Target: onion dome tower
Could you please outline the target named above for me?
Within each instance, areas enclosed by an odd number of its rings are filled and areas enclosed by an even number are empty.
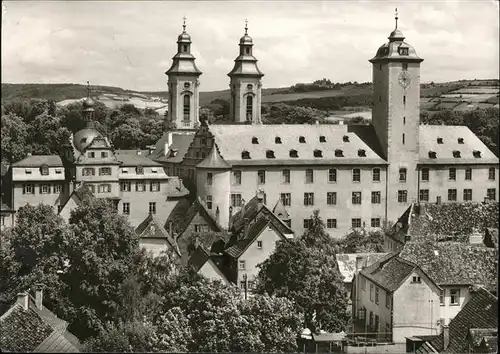
[[[239,55],[235,60],[234,67],[228,75],[230,78],[230,90],[231,94],[230,115],[231,119],[235,122],[253,124],[261,124],[261,87],[262,89],[261,79],[264,75],[259,69],[257,65],[257,59],[252,55],[253,40],[248,34],[248,21],[245,21],[245,35],[241,37],[239,45],[240,49]]]
[[[199,123],[199,83],[198,78],[202,73],[197,67],[195,63],[195,58],[191,53],[191,37],[186,31],[186,19],[184,16],[183,28],[183,32],[179,35],[177,40],[178,48],[177,54],[172,58],[173,62],[171,66],[165,73],[168,77],[168,89],[169,93],[168,112],[168,120],[176,125],[176,129],[196,129]]]
[[[395,21],[395,28],[388,37],[389,41],[381,46],[374,57],[368,61],[372,62],[373,84],[373,94],[372,123],[388,164],[387,177],[387,219],[396,220],[407,208],[411,202],[417,201],[417,193],[418,175],[417,166],[419,159],[420,72],[420,63],[424,60],[417,56],[415,49],[405,41],[405,37],[398,27],[398,14],[396,8]],[[407,176],[403,178],[399,175],[403,173]]]

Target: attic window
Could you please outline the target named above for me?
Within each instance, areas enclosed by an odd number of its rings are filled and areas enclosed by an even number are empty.
[[[48,175],[49,173],[49,169],[47,165],[42,165],[40,169],[41,173],[41,175]]]
[[[301,136],[299,138],[299,143],[306,143],[305,137]]]
[[[25,174],[31,174],[32,172],[30,169],[26,169],[25,172]]]
[[[62,174],[62,170],[60,169],[56,169],[55,172],[57,174]]]
[[[274,151],[270,150],[267,150],[266,153],[266,158],[275,158]]]
[[[343,141],[345,142],[349,142],[349,136],[345,135],[343,137]]]
[[[258,139],[257,137],[252,137],[252,144],[259,144]]]
[[[456,150],[454,150],[453,153],[453,157],[456,158],[460,158],[461,156],[460,151]]]
[[[336,149],[335,152],[335,156],[338,157],[343,157],[344,155],[343,156],[343,151],[340,149]]]
[[[439,144],[443,144],[443,138],[439,137],[437,139],[437,143]]]
[[[317,149],[315,150],[314,151],[314,157],[323,157],[322,155],[322,151]]]
[[[366,151],[363,149],[359,149],[358,152],[358,156],[361,157],[366,157]]]
[[[136,169],[136,174],[144,174],[144,171],[143,166],[137,166]]]
[[[275,143],[278,144],[282,144],[281,138],[279,137],[275,137]]]
[[[242,157],[242,159],[250,159],[250,153],[247,151],[242,151],[241,155]]]
[[[464,138],[458,138],[458,144],[464,144]]]
[[[481,158],[481,152],[477,150],[474,150],[473,152],[473,156],[476,158]]]
[[[399,47],[399,55],[408,55],[408,48],[406,47]]]
[[[297,150],[292,150],[294,149],[290,150],[289,155],[290,157],[294,158],[298,158],[298,154]]]
[[[325,136],[321,136],[320,135],[319,140],[321,143],[325,143],[326,141],[326,137]]]
[[[437,153],[434,151],[429,151],[428,155],[429,157],[429,158],[433,159],[437,158]]]

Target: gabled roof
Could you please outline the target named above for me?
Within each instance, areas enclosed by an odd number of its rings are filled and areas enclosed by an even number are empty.
[[[42,165],[46,165],[49,167],[63,167],[63,163],[61,159],[58,155],[33,155],[25,158],[25,159],[18,161],[11,165],[14,167],[41,167]]]
[[[67,331],[68,323],[58,317],[45,307],[38,309],[35,304],[35,299],[30,295],[28,295],[28,308],[24,309],[19,303],[15,303],[11,308],[0,317],[0,322],[2,330],[0,332],[0,350],[5,351],[30,352],[79,352],[79,341],[74,335]]]
[[[392,292],[398,289],[405,280],[417,269],[425,274],[417,265],[398,257],[397,253],[391,253],[389,254],[373,264],[361,270],[360,274],[361,274],[387,291]]]
[[[195,250],[191,256],[188,261],[188,266],[192,267],[192,269],[196,272],[198,272],[206,262],[210,259],[210,255],[208,251],[205,249],[203,245],[199,245]]]
[[[232,165],[291,165],[314,164],[320,165],[337,164],[387,164],[387,162],[378,155],[355,133],[349,132],[347,126],[341,125],[307,125],[281,124],[279,125],[209,125],[208,129],[213,134],[221,156],[228,163]],[[290,157],[290,150],[297,150],[298,158]],[[241,154],[245,151],[249,153],[250,159],[243,159]],[[267,150],[272,150],[274,158],[267,158]],[[365,150],[365,157],[358,156],[358,150]],[[321,157],[315,157],[315,150],[321,150]],[[281,138],[281,144],[275,144],[275,137]],[[342,157],[336,155],[336,150],[342,150]],[[304,142],[299,142],[302,137]]]
[[[173,229],[178,238],[181,236],[190,224],[196,214],[200,213],[201,216],[211,225],[213,230],[218,232],[222,231],[222,228],[215,219],[211,212],[206,207],[203,201],[198,197],[193,201],[186,199],[180,200],[176,205],[170,214],[165,224],[165,228],[168,228],[169,222],[173,221]]]
[[[179,249],[176,242],[162,225],[160,221],[156,217],[156,216],[150,213],[137,227],[135,231],[141,238],[146,239],[165,239],[169,244],[171,248],[175,251],[178,256],[181,256]]]
[[[277,202],[272,211],[280,220],[290,220],[290,217],[288,212],[282,202],[281,198],[279,198]]]
[[[83,182],[79,187],[72,192],[66,201],[61,208],[61,212],[65,207],[66,205],[72,197],[76,197],[72,199],[74,199],[75,203],[79,206],[88,198],[93,198],[96,196],[90,190],[87,186],[85,182]]]
[[[499,159],[488,148],[467,126],[433,125],[420,125],[419,136],[419,163],[424,164],[476,164],[480,163],[487,164],[499,164]],[[454,150],[460,151],[460,158],[456,158],[452,155]],[[481,157],[475,158],[472,151],[480,151]],[[436,158],[430,158],[429,154],[430,150],[436,152]],[[463,138],[463,145],[458,142],[458,138]],[[442,138],[442,143],[438,143],[437,138]]]
[[[225,252],[232,257],[239,258],[246,250],[260,235],[268,226],[272,227],[275,231],[282,239],[286,239],[283,234],[276,230],[269,221],[263,218],[257,221],[252,225],[249,228],[247,235],[243,238],[237,241],[226,249]]]
[[[352,282],[354,275],[356,271],[356,265],[357,259],[359,256],[362,260],[363,267],[367,267],[371,265],[385,256],[389,253],[346,253],[344,254],[337,254],[336,257],[339,268],[339,270],[344,278],[344,282]]]
[[[455,317],[449,322],[449,343],[448,348],[443,348],[443,336],[441,335],[431,341],[432,346],[440,352],[444,350],[447,353],[468,353],[468,336],[470,328],[484,328],[482,329],[498,328],[498,298],[483,288],[477,288],[469,300]]]
[[[218,150],[218,148],[216,144],[214,144],[210,152],[203,161],[202,161],[196,166],[197,168],[212,169],[230,169],[231,167],[221,156]]]
[[[498,254],[498,250],[491,248],[471,246],[460,242],[439,242],[435,243],[423,242],[407,242],[399,254],[401,258],[419,265],[427,274],[431,278],[439,285],[480,285],[489,289],[496,288],[497,276]]]
[[[194,138],[195,132],[165,132],[155,145],[155,149],[149,157],[154,161],[176,163],[181,163],[190,145]],[[172,141],[169,147],[167,152],[165,152],[165,144],[168,142],[169,136],[170,133]]]
[[[430,203],[412,204],[403,214],[398,221],[400,230],[394,234],[394,238],[403,243],[406,236],[410,236],[410,241],[429,242],[448,240],[458,241],[467,243],[471,235],[478,231],[483,233],[487,227],[498,228],[499,222],[499,202],[466,202],[464,203],[452,203],[436,204]]]

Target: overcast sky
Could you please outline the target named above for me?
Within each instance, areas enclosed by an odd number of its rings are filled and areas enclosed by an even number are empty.
[[[187,31],[192,37],[192,49],[198,67],[203,73],[200,79],[202,92],[228,88],[229,80],[227,76],[238,53],[238,40],[243,35],[245,17],[249,22],[249,34],[254,39],[254,51],[259,67],[264,72],[263,87],[281,87],[325,77],[335,82],[356,81],[371,81],[371,65],[368,61],[385,41],[394,27],[394,7],[399,9],[399,28],[422,59],[421,82],[439,82],[469,78],[499,78],[499,2],[492,0],[454,1],[406,1],[394,2],[379,0],[370,2],[362,1],[265,1],[204,1],[180,2],[88,1],[58,2],[2,1],[2,83],[84,83],[89,80],[96,85],[107,85],[138,90],[167,90],[167,77],[163,74],[170,66],[172,57],[175,53],[177,36],[182,30],[182,17],[187,16]]]

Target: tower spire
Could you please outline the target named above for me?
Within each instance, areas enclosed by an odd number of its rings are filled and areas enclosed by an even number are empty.
[[[90,85],[88,80],[87,83],[87,97],[90,98]]]
[[[397,25],[398,21],[398,11],[396,7],[395,9],[395,26],[396,30],[398,27]]]
[[[245,35],[249,34],[247,33],[248,29],[248,21],[249,20],[245,19]]]
[[[183,18],[183,27],[182,25],[183,29],[183,33],[186,33],[186,21],[187,19],[185,15]]]

